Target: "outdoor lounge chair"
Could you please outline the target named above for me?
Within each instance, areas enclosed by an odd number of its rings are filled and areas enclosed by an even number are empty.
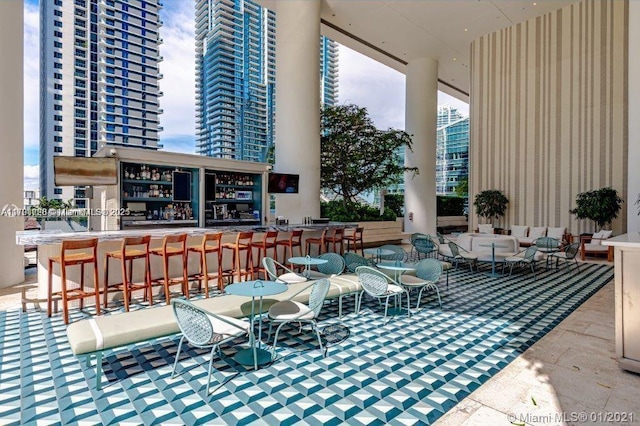
[[[309,270],[308,275],[309,279],[314,280],[318,279],[327,278],[339,275],[344,271],[345,267],[345,263],[344,258],[340,255],[336,253],[326,253],[317,257],[320,259],[327,260],[327,263],[316,265],[317,270]]]
[[[428,258],[436,256],[438,252],[438,245],[432,240],[430,236],[427,236],[427,238],[416,238],[412,243],[412,252],[414,248],[417,253],[418,259],[420,261],[420,257],[423,253],[427,259]]]
[[[509,276],[511,276],[514,265],[529,266],[534,277],[536,280],[535,269],[535,256],[538,250],[536,246],[532,245],[525,250],[523,256],[512,256],[504,258],[503,269],[503,273],[506,265],[509,265]]]
[[[365,293],[380,300],[385,299],[384,323],[386,324],[388,310],[389,300],[392,296],[396,300],[396,304],[401,306],[402,296],[406,294],[407,300],[407,315],[410,316],[409,294],[407,290],[403,288],[400,284],[378,270],[367,266],[361,266],[356,269],[356,273],[363,289],[358,304],[358,313],[361,306],[362,298]]]
[[[459,262],[464,262],[468,263],[472,272],[473,272],[473,264],[477,262],[477,255],[474,254],[466,251],[460,254],[459,247],[457,244],[453,242],[449,242],[448,245],[451,252],[451,256],[447,260],[451,260],[455,265],[456,270]]]
[[[325,355],[320,334],[318,329],[316,320],[319,315],[330,287],[330,282],[326,279],[321,279],[314,283],[311,292],[308,305],[292,300],[297,294],[293,295],[289,300],[277,302],[270,307],[268,313],[268,317],[270,321],[268,341],[270,338],[273,324],[279,323],[274,337],[273,350],[275,356],[279,333],[282,327],[290,322],[307,323],[311,325],[316,334],[321,352]]]
[[[191,346],[204,349],[211,348],[207,378],[207,382],[205,394],[209,396],[209,391],[212,371],[214,354],[216,350],[221,358],[220,345],[231,341],[244,335],[249,336],[250,342],[254,349],[254,360],[257,359],[253,343],[254,337],[248,321],[211,313],[197,306],[186,300],[174,299],[171,302],[176,320],[182,334],[178,347],[173,367],[171,378],[175,376],[176,369],[183,343],[186,339]],[[257,369],[257,364],[253,366]]]
[[[558,268],[559,261],[562,259],[565,263],[568,270],[569,264],[573,259],[575,261],[577,269],[581,269],[577,259],[578,250],[579,252],[580,243],[572,243],[566,247],[564,251],[553,253],[549,256],[553,259],[554,257],[556,261],[556,268]]]
[[[343,255],[345,261],[346,267],[350,273],[355,273],[358,266],[375,266],[375,263],[371,260],[352,252],[348,252]]]
[[[295,272],[283,265],[269,257],[265,257],[262,259],[264,268],[267,273],[269,279],[274,281],[281,282],[289,284],[302,282],[307,281],[307,278],[302,275]],[[286,273],[279,275],[277,273],[277,268],[283,269]]]
[[[438,288],[437,283],[441,276],[443,271],[442,263],[438,260],[433,258],[428,258],[422,260],[415,265],[416,272],[416,276],[404,274],[400,276],[400,284],[407,289],[419,289],[418,300],[417,298],[416,309],[419,308],[420,301],[422,294],[425,289],[432,289],[436,291],[437,296],[440,307],[442,310],[442,305]]]

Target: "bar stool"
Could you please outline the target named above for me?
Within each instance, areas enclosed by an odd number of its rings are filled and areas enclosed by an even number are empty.
[[[151,236],[144,236],[140,237],[130,237],[124,238],[120,250],[108,252],[106,253],[104,271],[103,303],[106,309],[108,305],[108,292],[122,291],[124,299],[125,311],[129,311],[130,300],[132,292],[138,290],[144,290],[144,299],[148,299],[150,305],[153,305],[151,282],[149,244],[150,246]],[[121,260],[122,282],[115,284],[109,284],[109,263],[110,259]],[[139,284],[132,283],[133,267],[133,261],[141,258],[144,262],[144,282]]]
[[[311,254],[311,246],[316,245],[318,246],[318,255],[322,254],[326,247],[326,237],[327,231],[325,228],[322,233],[320,238],[306,238],[306,254],[309,255]]]
[[[333,253],[339,253],[335,250],[338,244],[340,248],[339,254],[342,255],[344,252],[343,248],[343,244],[344,228],[342,227],[337,227],[332,229],[331,236],[325,237],[326,251],[328,252],[330,242],[332,245],[332,249]]]
[[[247,232],[239,232],[235,243],[227,243],[223,244],[223,253],[225,249],[231,250],[233,255],[232,262],[233,266],[230,275],[237,274],[238,282],[242,281],[242,277],[251,277],[252,281],[254,278],[254,270],[251,246],[253,235],[252,230]],[[242,267],[240,258],[243,251],[246,251],[246,256],[244,268]]]
[[[68,302],[74,300],[80,300],[79,306],[81,310],[84,308],[84,298],[91,297],[95,297],[96,309],[96,315],[100,314],[99,284],[98,275],[97,252],[98,238],[82,240],[68,240],[62,242],[60,256],[49,257],[48,266],[48,288],[47,311],[48,317],[51,317],[52,300],[53,296],[61,296],[63,305],[63,317],[65,324],[69,324],[69,309]],[[68,288],[67,277],[67,266],[80,265],[80,287],[72,289]],[[94,286],[93,291],[87,291],[84,287],[84,266],[88,263],[93,263]],[[61,290],[53,293],[53,270],[54,264],[59,264],[61,272]],[[68,253],[69,251],[86,250],[88,249],[92,250],[90,252]]]
[[[350,249],[350,244],[353,243],[354,247],[354,252],[358,252],[357,251],[359,241],[362,256],[364,256],[363,245],[363,235],[364,227],[356,227],[351,234],[347,234],[346,231],[343,238],[347,245],[347,251],[351,250]]]
[[[278,231],[268,231],[263,233],[263,237],[262,241],[255,241],[251,243],[251,248],[257,248],[257,262],[254,262],[254,265],[258,265],[254,269],[258,275],[262,271],[265,275],[265,279],[268,279],[267,274],[265,270],[262,266],[262,259],[264,256],[268,256],[268,250],[271,249],[273,250],[273,256],[271,256],[276,262],[278,261],[277,256],[277,241]]]
[[[296,255],[294,253],[294,248],[298,247],[299,256],[303,256],[302,245],[302,238],[303,230],[297,229],[292,231],[288,239],[276,240],[276,254],[277,252],[277,247],[282,246],[283,248],[283,263],[285,263],[285,260]],[[289,250],[289,256],[287,256],[287,247]],[[288,265],[293,269],[294,265]]]
[[[199,273],[188,276],[199,281],[199,291],[204,281],[205,293],[205,297],[209,298],[209,279],[216,279],[218,289],[223,291],[223,277],[226,275],[222,269],[222,246],[221,242],[223,233],[208,233],[203,236],[202,241],[199,245],[188,247],[187,256],[191,253],[196,253],[200,256],[199,263]],[[214,272],[209,272],[209,266],[207,256],[211,254],[216,254],[217,264],[217,270]]]
[[[166,235],[163,240],[162,247],[150,250],[150,255],[162,256],[163,268],[163,278],[155,279],[150,280],[153,283],[164,284],[165,295],[167,306],[170,302],[170,286],[173,285],[181,284],[183,294],[188,300],[189,296],[187,273],[187,255],[186,244],[187,234]],[[180,256],[182,260],[182,278],[169,278],[169,264],[170,258],[175,256]],[[177,244],[180,246],[169,246],[169,244]]]

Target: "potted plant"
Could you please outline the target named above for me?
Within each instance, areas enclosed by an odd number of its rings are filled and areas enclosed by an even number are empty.
[[[477,194],[476,193],[474,204],[477,215],[485,218],[493,223],[493,218],[499,218],[504,215],[509,201],[505,195],[499,190],[484,190]],[[495,230],[499,232],[499,229]]]
[[[610,187],[606,187],[600,189],[579,193],[576,199],[576,207],[569,212],[575,215],[577,219],[589,219],[594,221],[595,225],[602,228],[609,224],[618,216],[623,200],[618,194],[616,190]]]

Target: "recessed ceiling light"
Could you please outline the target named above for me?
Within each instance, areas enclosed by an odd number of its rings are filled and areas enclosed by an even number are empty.
[[[467,32],[468,30],[468,28],[465,28],[464,31]]]
[[[533,6],[536,6],[538,4],[535,2],[534,1]]]
[[[454,56],[453,61],[456,61],[458,59],[455,57]]]

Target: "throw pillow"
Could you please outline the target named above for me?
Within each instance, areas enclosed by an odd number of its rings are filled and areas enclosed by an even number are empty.
[[[514,225],[512,226],[511,227],[511,236],[515,237],[519,237],[522,238],[527,236],[528,226],[524,226]]]
[[[545,227],[531,227],[529,231],[529,237],[532,238],[539,238],[545,236],[547,228]]]
[[[494,227],[490,224],[479,224],[478,227],[479,233],[489,234],[493,234],[494,233],[493,228]]]
[[[547,236],[556,239],[560,241],[562,241],[565,231],[565,227],[551,227],[547,228]]]

